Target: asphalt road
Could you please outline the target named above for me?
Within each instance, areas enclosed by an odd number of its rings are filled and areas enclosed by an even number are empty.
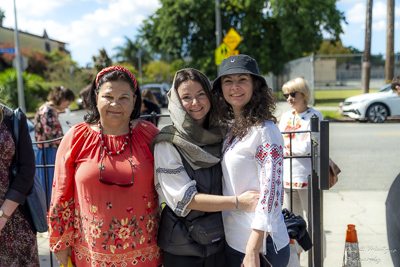
[[[400,124],[396,122],[392,123],[384,123],[378,124],[354,122],[331,122],[329,126],[330,128],[330,156],[341,169],[342,171],[339,176],[339,182],[331,189],[332,191],[353,190],[378,190],[387,191],[394,179],[400,171],[400,164],[398,163],[400,158]],[[69,114],[65,113],[61,113],[59,117],[65,133],[69,128],[65,121],[69,121],[73,124],[83,122],[83,117],[86,111],[85,110],[74,111]],[[170,118],[161,118],[159,124],[160,129],[166,125],[171,124]],[[167,108],[162,108],[162,114],[168,114]],[[278,112],[284,112],[285,106],[283,106]]]

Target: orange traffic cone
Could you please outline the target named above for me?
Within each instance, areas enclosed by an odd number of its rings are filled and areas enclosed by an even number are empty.
[[[361,267],[361,263],[360,258],[358,244],[357,233],[355,229],[355,225],[349,224],[347,229],[346,236],[345,246],[342,267]]]
[[[294,239],[290,239],[290,245],[289,243],[290,252],[290,256],[289,261],[287,267],[300,267],[299,257],[298,256],[295,245]]]

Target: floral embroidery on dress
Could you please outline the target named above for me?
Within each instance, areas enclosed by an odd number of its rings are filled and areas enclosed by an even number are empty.
[[[74,221],[72,219],[74,215],[74,198],[72,198],[68,201],[60,202],[60,206],[59,204],[55,204],[55,206],[51,209],[50,210],[50,214],[49,219],[50,225],[49,230],[51,231],[55,230],[59,232],[61,236],[62,235],[66,229],[74,225]],[[56,226],[54,223],[55,221],[57,224]]]

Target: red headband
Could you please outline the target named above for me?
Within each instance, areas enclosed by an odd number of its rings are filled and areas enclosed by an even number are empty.
[[[97,74],[95,82],[96,88],[98,83],[98,82],[101,77],[106,73],[112,71],[119,70],[117,71],[122,71],[128,74],[133,81],[135,86],[135,92],[137,89],[137,82],[135,78],[132,73],[128,70],[120,66],[111,66],[103,69]]]

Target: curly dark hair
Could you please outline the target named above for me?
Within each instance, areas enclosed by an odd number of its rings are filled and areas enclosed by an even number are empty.
[[[276,98],[264,79],[253,75],[251,75],[253,82],[253,94],[249,102],[244,107],[239,118],[235,118],[232,107],[224,98],[220,82],[217,87],[214,87],[215,107],[215,113],[218,119],[225,125],[230,123],[235,119],[234,123],[232,126],[232,135],[239,137],[240,140],[246,135],[250,127],[259,125],[265,121],[269,120],[275,123],[278,121],[273,114],[276,108]]]
[[[400,86],[400,76],[395,76],[397,77],[394,77],[391,83],[391,89],[393,90],[397,87],[395,86]]]
[[[142,99],[140,89],[138,84],[135,91],[135,85],[132,79],[126,72],[118,70],[114,70],[108,72],[101,76],[96,87],[96,78],[93,80],[89,94],[86,100],[88,105],[87,107],[88,113],[84,117],[85,122],[89,124],[97,123],[100,119],[100,115],[97,106],[96,98],[99,90],[102,85],[106,82],[119,81],[123,82],[127,82],[132,90],[136,96],[136,101],[134,107],[130,117],[132,119],[136,119],[140,117],[141,111]]]
[[[186,68],[178,71],[176,74],[174,82],[174,88],[177,92],[177,90],[182,83],[186,81],[193,81],[197,82],[201,85],[205,92],[210,102],[210,112],[208,112],[204,127],[205,125],[206,129],[209,126],[214,125],[218,122],[215,120],[215,116],[212,115],[212,111],[214,110],[214,106],[213,99],[211,83],[205,74],[204,74],[196,69],[192,68]]]
[[[48,102],[49,101],[52,101],[55,106],[59,106],[63,101],[68,101],[73,102],[75,99],[75,95],[73,91],[69,89],[62,86],[56,86],[52,88],[47,97]]]

